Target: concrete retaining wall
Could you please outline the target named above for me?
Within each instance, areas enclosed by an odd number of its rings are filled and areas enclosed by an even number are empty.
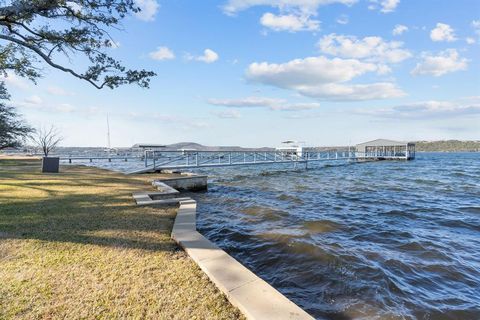
[[[207,176],[197,175],[190,175],[183,177],[167,178],[159,180],[155,180],[153,183],[155,187],[155,183],[160,182],[165,184],[177,190],[197,191],[206,190],[207,188]]]
[[[314,318],[244,266],[198,232],[196,228],[196,201],[189,198],[174,198],[154,200],[160,192],[145,192],[135,193],[134,197],[138,205],[158,205],[167,204],[171,205],[175,200],[179,205],[171,236],[187,253],[207,275],[210,279],[227,297],[230,302],[239,309],[248,319],[263,320],[310,320]],[[163,189],[169,196],[173,194],[171,190]]]

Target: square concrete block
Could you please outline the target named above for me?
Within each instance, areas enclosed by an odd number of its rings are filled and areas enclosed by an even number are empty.
[[[261,319],[284,320],[313,320],[314,318],[288,299],[262,279],[259,278],[255,281],[251,282],[232,290],[229,294],[229,300],[241,310],[246,315],[247,319]]]
[[[219,257],[212,259],[197,262],[200,267],[207,275],[222,291],[228,295],[228,292],[232,290],[255,280],[259,278],[236,260],[224,252]]]
[[[177,212],[177,214],[175,222],[182,223],[196,223],[196,211],[194,210],[185,210],[179,209]]]
[[[174,226],[172,229],[172,238],[174,235],[187,233],[196,232],[196,223],[179,223],[175,222]],[[175,239],[179,238],[176,235]]]
[[[192,259],[198,264],[198,262],[216,258],[226,253],[211,242],[198,232],[194,231],[195,232],[190,232],[176,235],[176,239],[185,250]]]

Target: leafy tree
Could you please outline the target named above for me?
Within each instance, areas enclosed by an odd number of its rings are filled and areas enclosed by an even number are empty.
[[[38,61],[88,82],[98,89],[107,87],[112,89],[124,84],[137,84],[142,87],[148,87],[150,79],[155,73],[144,70],[128,70],[119,62],[105,53],[105,48],[112,47],[115,43],[108,33],[107,28],[121,28],[120,20],[130,13],[134,13],[140,10],[132,0],[0,0],[0,39],[5,43],[0,43],[0,72],[5,74],[7,70],[11,70],[20,75],[34,81],[41,76]],[[85,56],[88,60],[90,65],[85,70],[81,71],[76,70],[62,62],[69,61],[72,54]]]
[[[24,123],[20,116],[16,113],[13,106],[6,105],[3,101],[7,101],[9,97],[4,85],[0,82],[0,150],[10,147],[16,147],[20,146],[23,140],[33,132],[33,129]]]
[[[141,87],[148,88],[150,79],[156,73],[144,70],[128,70],[118,61],[106,54],[104,50],[116,44],[107,32],[109,28],[121,28],[120,21],[130,13],[135,13],[141,11],[132,0],[0,0],[0,77],[6,77],[10,71],[35,82],[41,75],[40,65],[44,64],[86,81],[98,89],[107,87],[112,89],[124,84],[137,84]],[[9,98],[4,82],[0,80],[0,149],[18,145],[23,138],[33,130],[23,123],[14,108],[3,103]],[[89,66],[83,71],[76,70],[68,63],[73,55],[86,57]]]

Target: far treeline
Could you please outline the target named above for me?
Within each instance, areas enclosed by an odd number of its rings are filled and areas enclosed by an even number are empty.
[[[480,141],[471,141],[449,140],[444,140],[440,141],[419,141],[415,142],[416,144],[416,151],[436,152],[480,152]]]

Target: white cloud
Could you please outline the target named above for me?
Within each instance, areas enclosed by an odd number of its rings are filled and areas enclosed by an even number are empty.
[[[392,12],[394,11],[400,2],[400,0],[385,0],[380,3],[382,7],[381,12],[387,13]]]
[[[135,5],[139,7],[141,11],[140,11],[134,14],[139,19],[145,21],[153,21],[157,12],[160,7],[160,6],[156,0],[135,0]]]
[[[367,6],[370,10],[374,10],[378,9],[383,13],[389,13],[395,11],[396,8],[400,2],[400,0],[370,0],[371,5]]]
[[[212,113],[214,114],[218,117],[224,119],[236,119],[241,118],[241,115],[238,110],[231,109],[223,111],[217,112]]]
[[[317,15],[318,8],[323,5],[338,3],[348,5],[352,5],[359,0],[229,0],[223,7],[224,13],[228,15],[234,15],[239,12],[255,6],[267,6],[275,8],[279,10],[278,14],[267,12],[261,17],[260,22],[262,25],[275,31],[287,31],[291,32],[304,31],[318,31],[320,28],[320,21],[311,18]]]
[[[292,14],[276,15],[272,13],[266,13],[261,17],[260,21],[262,25],[275,31],[287,31],[291,32],[304,31],[318,31],[320,28],[320,21],[311,19],[309,15],[300,15]]]
[[[152,59],[160,61],[163,60],[170,60],[175,58],[175,55],[172,50],[171,51],[168,47],[162,46],[160,47],[158,47],[157,50],[149,53],[149,57]]]
[[[30,86],[28,82],[23,78],[11,72],[7,72],[6,76],[0,75],[0,82],[5,82],[7,86],[11,86],[16,88],[18,89],[25,90],[29,89]]]
[[[39,105],[43,103],[43,100],[37,95],[33,95],[33,96],[25,98],[24,101],[26,103],[32,105]]]
[[[318,108],[321,105],[318,103],[288,103],[285,99],[280,99],[264,97],[244,97],[246,98],[234,99],[209,99],[207,102],[213,105],[228,107],[243,108],[267,108],[273,111],[293,111],[310,110]]]
[[[408,27],[404,25],[398,24],[394,27],[394,28],[392,32],[393,35],[400,35],[407,31],[408,31]]]
[[[286,63],[280,64],[271,64],[266,62],[260,63],[251,63],[247,70],[246,75],[249,80],[285,89],[293,90],[303,95],[322,99],[352,101],[350,100],[358,100],[381,99],[399,97],[405,95],[395,84],[387,82],[364,84],[344,84],[354,78],[369,72],[379,72],[379,66],[373,63],[362,62],[355,59],[343,59],[337,58],[329,59],[323,56],[292,60]]]
[[[466,58],[460,58],[460,57],[456,49],[448,49],[438,53],[438,55],[433,55],[429,53],[422,53],[422,59],[411,72],[414,75],[432,75],[437,77],[449,73],[457,71],[466,70],[468,62]]]
[[[54,86],[50,86],[47,88],[47,92],[53,95],[60,96],[71,96],[75,94],[73,93],[68,91],[60,87]]]
[[[199,56],[194,56],[190,54],[185,55],[186,59],[191,60],[201,61],[209,64],[214,62],[218,60],[219,59],[219,55],[214,51],[210,49],[206,48],[208,49],[205,49],[203,55]]]
[[[385,108],[377,109],[361,109],[356,111],[359,113],[382,117],[391,118],[421,119],[425,118],[429,119],[436,118],[448,118],[469,115],[480,115],[480,97],[466,97],[457,100],[449,101],[430,100],[412,103]]]
[[[337,23],[340,24],[345,25],[349,23],[349,19],[348,15],[343,14],[339,16],[336,20]]]
[[[464,40],[468,43],[466,44],[474,44],[476,42],[474,38],[470,37],[468,37]]]
[[[272,111],[273,110],[280,111],[293,111],[312,110],[320,107],[320,103],[290,103],[292,104],[278,105],[271,106]]]
[[[402,48],[404,42],[394,41],[389,42],[384,40],[380,37],[372,36],[359,39],[354,36],[348,36],[342,35],[330,34],[325,36],[318,42],[318,46],[323,53],[346,58],[367,59],[373,61],[378,61],[388,63],[397,63],[411,57],[413,55],[407,50]]]
[[[247,71],[247,77],[252,80],[262,83],[267,83],[275,86],[288,88],[295,87],[312,86],[334,82],[344,82],[352,79],[367,72],[373,72],[377,70],[377,65],[370,63],[366,63],[353,59],[338,59],[340,58],[329,59],[323,56],[317,57],[309,57],[302,59],[296,59],[282,64],[266,63],[268,62],[250,64]]]
[[[348,5],[351,5],[357,2],[357,0],[229,0],[223,7],[224,13],[231,15],[235,14],[239,12],[255,6],[268,6],[275,7],[283,11],[293,10],[302,12],[307,13],[314,14],[317,10],[319,6],[337,3]]]
[[[405,96],[405,93],[394,84],[389,82],[376,82],[378,83],[362,84],[342,84],[334,83],[317,86],[306,87],[298,91],[305,95],[322,99],[341,101],[350,101],[373,100],[382,99],[397,98]]]
[[[13,100],[12,105],[20,108],[36,110],[44,112],[50,112],[68,113],[73,112],[77,110],[74,106],[66,103],[60,104],[49,104],[45,103],[41,97],[37,95],[34,95],[23,99],[23,101],[18,102]]]
[[[435,28],[431,30],[430,35],[431,40],[437,42],[444,41],[451,42],[457,40],[457,39],[454,32],[450,25],[442,23],[437,23]]]
[[[217,99],[213,98],[207,100],[208,103],[213,105],[229,107],[260,107],[269,106],[282,103],[285,100],[272,98],[262,97],[245,97],[247,98],[235,99]]]

